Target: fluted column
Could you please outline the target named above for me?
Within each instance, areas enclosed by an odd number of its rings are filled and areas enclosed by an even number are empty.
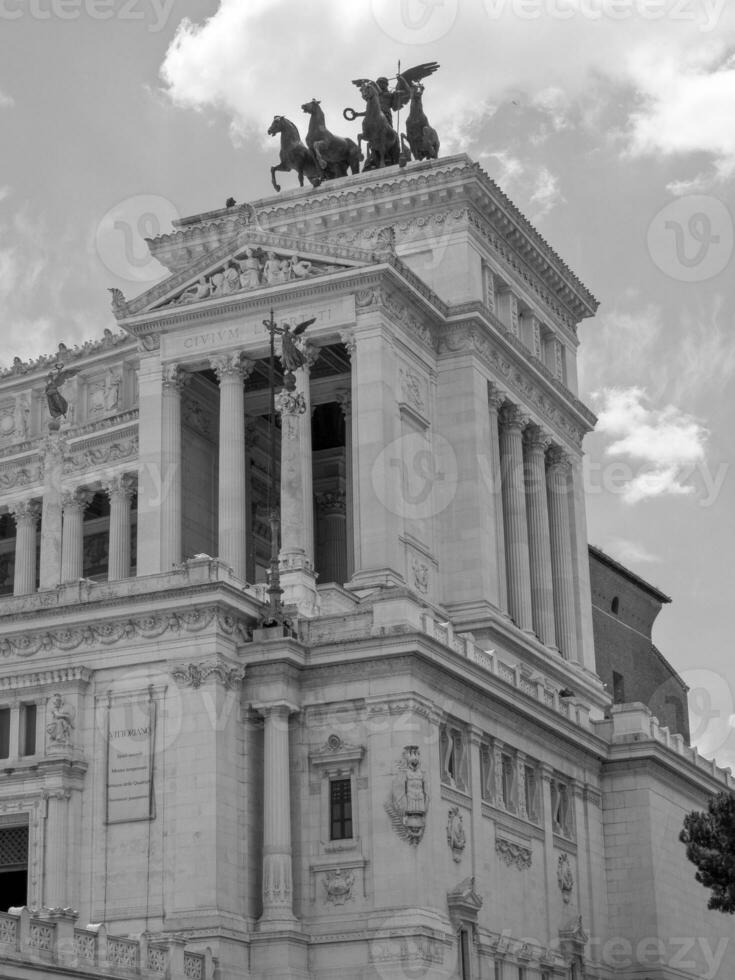
[[[24,500],[11,505],[10,510],[14,517],[16,526],[15,573],[14,574],[14,595],[26,595],[34,592],[36,587],[36,560],[37,526],[41,511],[40,503],[33,500]]]
[[[46,854],[43,903],[47,908],[68,908],[71,903],[71,897],[68,892],[70,880],[67,858],[70,846],[69,831],[69,812],[71,792],[67,790],[59,790],[48,793],[46,800],[47,805],[46,840]]]
[[[305,412],[300,418],[300,430],[299,434],[302,463],[303,484],[302,488],[304,521],[304,547],[306,558],[311,567],[315,566],[314,506],[313,495],[312,415],[312,408],[310,392],[310,372],[320,356],[320,350],[308,341],[304,345],[305,364],[296,371],[296,383],[304,398]]]
[[[83,576],[83,519],[84,511],[94,495],[83,487],[65,493],[62,498],[63,515],[62,538],[61,571],[61,583],[74,582]]]
[[[289,732],[289,715],[299,708],[284,701],[273,704],[256,706],[256,710],[265,717],[263,772],[264,776],[263,799],[263,858],[262,891],[263,907],[259,925],[261,930],[282,928],[287,925],[292,928],[295,921],[293,909],[290,790]]]
[[[65,442],[59,432],[51,431],[45,440],[43,449],[44,477],[43,499],[42,504],[39,586],[40,590],[55,589],[60,583],[61,577],[62,504],[61,503]]]
[[[349,389],[342,389],[335,393],[345,419],[345,527],[346,549],[346,573],[345,582],[352,578],[355,566],[354,557],[354,481],[352,459],[353,436],[352,429],[352,404],[351,393]]]
[[[121,474],[112,478],[105,488],[110,501],[110,516],[108,562],[108,579],[112,581],[130,577],[131,541],[131,502],[135,486],[135,479],[130,474]]]
[[[254,363],[243,359],[241,351],[213,357],[210,361],[220,384],[219,439],[218,554],[219,558],[232,568],[235,575],[242,580],[246,580],[246,531],[248,503],[246,482],[245,447],[244,380],[253,371]]]
[[[182,561],[182,450],[181,427],[181,391],[189,379],[177,364],[164,366],[162,373],[161,472],[161,571],[166,572]]]
[[[316,496],[316,503],[319,525],[317,567],[321,582],[333,582],[344,584],[348,579],[346,568],[345,511],[346,505],[345,494],[340,491],[327,491]]]
[[[533,625],[532,614],[528,535],[524,486],[523,451],[522,431],[528,421],[516,406],[506,405],[501,411],[500,445],[503,511],[505,536],[506,565],[508,577],[508,602],[510,616],[521,629],[530,631]]]
[[[524,433],[525,494],[526,498],[530,564],[533,628],[538,637],[546,646],[555,646],[556,639],[555,630],[553,587],[548,507],[546,485],[545,453],[551,441],[537,426],[529,426]]]
[[[565,659],[577,660],[575,594],[572,555],[569,490],[571,467],[569,457],[558,446],[552,446],[547,455],[547,493],[550,533],[552,575],[557,645]]]
[[[508,613],[508,596],[504,520],[503,513],[500,446],[499,441],[499,412],[506,399],[505,393],[493,385],[488,383],[488,400],[490,443],[490,471],[489,475],[492,507],[494,512],[496,532],[496,553],[498,592],[498,605],[502,612]]]

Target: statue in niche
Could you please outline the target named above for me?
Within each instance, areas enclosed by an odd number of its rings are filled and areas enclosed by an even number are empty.
[[[111,369],[106,372],[104,380],[104,392],[103,397],[105,409],[110,412],[118,408],[121,383],[121,378],[114,372]]]
[[[557,878],[559,887],[562,893],[564,903],[569,904],[574,885],[574,878],[570,862],[567,854],[563,853],[559,856],[557,868]]]
[[[58,745],[66,745],[70,743],[75,713],[74,708],[65,701],[59,692],[51,698],[51,721],[47,726],[47,732],[50,741]]]
[[[412,845],[418,845],[424,835],[429,798],[427,790],[425,773],[421,767],[420,751],[417,745],[409,745],[404,748],[403,756],[398,764],[398,772],[394,778],[390,798],[385,804],[385,808],[398,835]]]
[[[458,805],[449,808],[447,828],[447,840],[455,862],[459,862],[466,845],[466,835],[463,826],[463,820]]]

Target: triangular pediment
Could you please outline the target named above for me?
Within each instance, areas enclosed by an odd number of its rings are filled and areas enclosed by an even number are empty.
[[[120,290],[112,290],[112,309],[118,321],[150,312],[187,308],[204,303],[215,303],[255,291],[281,287],[289,283],[301,283],[375,263],[379,258],[373,253],[352,247],[336,249],[333,244],[247,229],[194,260],[184,269],[176,272],[134,299],[126,300]]]

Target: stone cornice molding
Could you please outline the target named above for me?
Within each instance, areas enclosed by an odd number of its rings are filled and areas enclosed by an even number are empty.
[[[118,350],[128,344],[133,352],[135,348],[133,344],[129,344],[129,336],[123,332],[116,334],[108,330],[102,339],[86,341],[82,346],[46,354],[25,362],[19,360],[8,368],[0,368],[0,381],[10,381],[20,378],[28,379],[33,378],[38,381],[42,380],[41,372],[48,373],[48,369],[61,361],[65,364],[101,354],[114,349]]]
[[[0,678],[0,691],[5,692],[25,690],[30,688],[35,689],[46,687],[65,689],[72,687],[86,687],[92,679],[93,671],[83,666],[71,666],[21,674],[16,673]]]
[[[249,638],[249,623],[215,605],[193,606],[182,611],[159,611],[122,618],[37,630],[29,630],[0,637],[0,657],[25,659],[40,653],[66,652],[93,647],[108,647],[123,641],[135,641],[156,639],[168,633],[176,635],[200,633],[211,627],[237,642],[247,642]]]
[[[489,370],[500,376],[500,383],[506,388],[509,398],[520,403],[539,416],[545,424],[577,449],[581,446],[583,436],[593,428],[596,419],[588,409],[565,389],[560,392],[554,387],[553,395],[560,394],[562,398],[554,397],[543,388],[551,387],[540,374],[538,381],[532,377],[529,369],[534,370],[536,365],[515,357],[511,360],[503,349],[503,338],[493,338],[479,323],[468,322],[450,325],[442,331],[439,340],[439,354],[475,353]]]
[[[63,472],[65,476],[120,462],[131,463],[138,453],[138,426],[135,424],[124,429],[102,432],[95,437],[84,439],[69,445],[64,457]]]

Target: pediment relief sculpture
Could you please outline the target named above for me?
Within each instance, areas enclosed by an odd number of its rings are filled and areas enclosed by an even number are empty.
[[[162,307],[187,305],[210,299],[220,298],[255,289],[309,279],[318,276],[342,270],[345,266],[307,259],[294,252],[287,253],[257,246],[246,246],[243,250],[227,260],[215,271],[202,275],[194,282],[186,286],[178,295],[162,304]]]

